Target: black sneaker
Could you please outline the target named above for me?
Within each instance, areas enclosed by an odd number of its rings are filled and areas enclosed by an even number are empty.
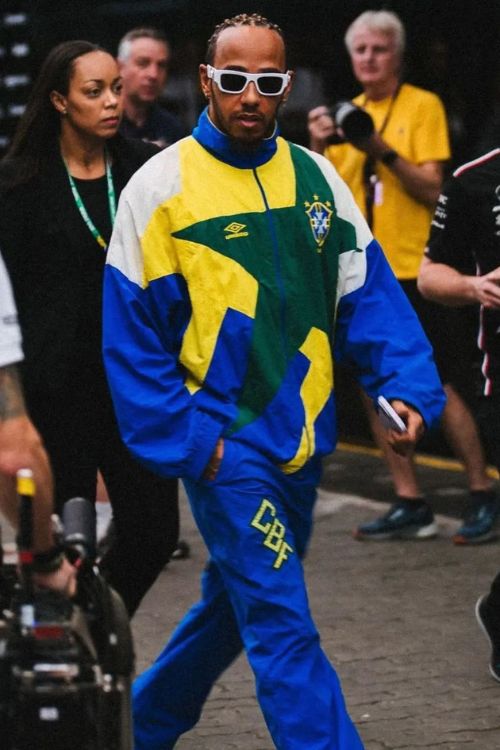
[[[491,653],[489,666],[489,670],[494,679],[500,682],[500,621],[498,617],[493,617],[486,596],[483,596],[478,599],[475,609],[476,618],[479,624],[489,641],[491,648]]]
[[[458,545],[475,544],[489,541],[497,537],[496,523],[500,512],[500,501],[494,492],[489,493],[484,493],[484,499],[479,499],[473,496],[465,511],[463,524],[453,536],[453,542]]]
[[[353,533],[354,539],[363,540],[412,539],[426,539],[436,536],[437,528],[432,511],[425,501],[401,500],[392,505],[387,513],[374,521],[359,526]]]

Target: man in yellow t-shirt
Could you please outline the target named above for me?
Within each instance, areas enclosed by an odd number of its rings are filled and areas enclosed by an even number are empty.
[[[475,422],[468,408],[454,387],[452,325],[447,326],[443,318],[447,314],[424,300],[418,292],[416,282],[434,211],[440,192],[443,178],[443,166],[450,156],[445,110],[439,98],[434,94],[401,81],[401,69],[404,46],[404,29],[398,17],[390,11],[366,11],[353,21],[345,34],[345,42],[350,55],[354,74],[364,90],[352,102],[370,115],[373,127],[371,134],[360,136],[352,131],[352,124],[337,110],[337,124],[326,107],[318,107],[309,113],[310,147],[330,160],[347,183],[403,288],[414,307],[435,349],[435,357],[448,399],[442,423],[447,438],[465,467],[470,488],[471,501],[463,525],[453,539],[458,543],[484,541],[484,533],[474,533],[484,505],[492,502],[492,484],[487,474],[484,455]],[[396,455],[389,447],[384,431],[371,404],[365,397],[372,433],[382,449],[392,475],[397,501],[384,516],[359,527],[354,534],[357,539],[378,539],[396,537],[427,538],[436,535],[437,529],[431,509],[422,497],[412,459]],[[493,533],[492,527],[487,534],[488,539]]]
[[[377,135],[385,146],[378,143],[371,147],[375,157],[371,178],[373,187],[372,230],[382,246],[397,279],[416,279],[418,272],[442,178],[442,163],[450,157],[445,110],[435,94],[404,83],[388,96],[379,100],[369,99],[364,93],[352,101],[371,115]],[[328,146],[324,152],[350,187],[355,199],[367,218],[365,188],[363,176],[368,153],[348,143]]]

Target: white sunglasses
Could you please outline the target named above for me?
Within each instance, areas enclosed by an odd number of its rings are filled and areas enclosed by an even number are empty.
[[[254,83],[260,95],[267,96],[277,96],[283,93],[291,78],[290,72],[284,73],[250,73],[239,71],[217,69],[207,64],[207,77],[214,80],[221,92],[231,94],[239,94],[243,92],[246,87],[250,82]]]

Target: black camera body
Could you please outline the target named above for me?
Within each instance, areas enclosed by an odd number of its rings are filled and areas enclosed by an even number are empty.
[[[0,572],[0,733],[2,750],[133,750],[130,703],[130,687],[134,666],[134,656],[129,621],[123,602],[101,577],[93,559],[79,557],[78,592],[73,600],[58,592],[34,588],[27,593],[18,566],[1,562]],[[68,556],[82,553],[74,546],[68,546]]]
[[[367,140],[374,133],[374,124],[372,118],[365,110],[349,101],[340,101],[330,108],[330,114],[337,127],[342,129],[344,135],[343,139],[338,136],[334,136],[336,142],[338,143],[346,141],[354,143]]]

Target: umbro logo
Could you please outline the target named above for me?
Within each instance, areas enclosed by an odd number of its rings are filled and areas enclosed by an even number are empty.
[[[246,225],[237,222],[233,222],[224,228],[224,231],[227,233],[225,239],[228,240],[235,238],[247,237],[249,233],[246,231],[242,231],[246,229]]]

